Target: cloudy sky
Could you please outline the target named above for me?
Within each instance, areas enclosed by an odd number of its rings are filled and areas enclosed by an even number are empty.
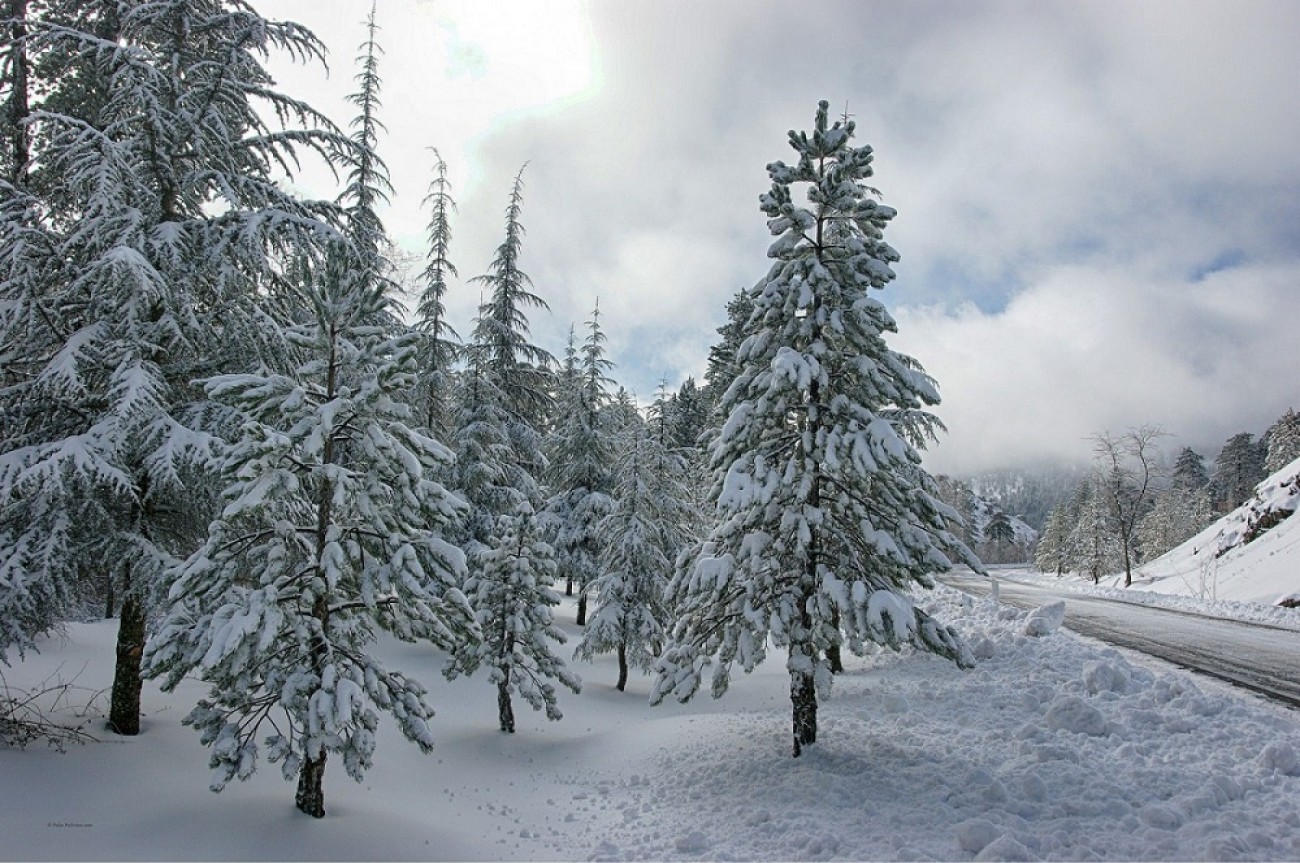
[[[900,322],[893,346],[918,358],[940,383],[948,435],[926,458],[931,470],[961,473],[1046,459],[1086,459],[1089,433],[1157,422],[1211,459],[1232,432],[1261,432],[1289,406],[1300,407],[1300,89],[1300,4],[1289,2],[805,2],[766,0],[379,0],[386,159],[398,192],[384,218],[398,244],[421,255],[434,145],[447,162],[459,205],[452,258],[465,280],[484,271],[499,241],[510,182],[526,161],[523,266],[552,310],[532,318],[537,341],[559,354],[571,323],[586,321],[598,297],[617,378],[645,401],[659,384],[701,375],[728,298],[765,274],[769,239],[757,197],[769,187],[765,164],[789,157],[786,130],[809,128],[819,98],[854,115],[860,141],[876,148],[876,187],[899,214],[886,236],[902,256],[896,281],[880,295]],[[343,121],[368,2],[357,0],[254,0],[262,14],[309,25],[330,49],[330,72],[273,62],[281,87]],[[465,284],[450,299],[451,314],[464,333],[479,301],[478,287]],[[332,194],[328,181],[309,172],[297,181],[315,194]]]

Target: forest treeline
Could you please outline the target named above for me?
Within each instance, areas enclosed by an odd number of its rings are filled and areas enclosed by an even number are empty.
[[[969,478],[937,477],[943,498],[963,515],[963,537],[989,563],[1033,563],[1043,572],[1081,576],[1095,582],[1114,572],[1131,572],[1132,567],[1154,559],[1192,537],[1221,516],[1248,501],[1256,485],[1300,456],[1300,415],[1291,407],[1259,435],[1244,431],[1229,436],[1212,461],[1188,446],[1171,449],[1167,443],[1173,436],[1156,427],[1139,427],[1118,434],[1102,433],[1093,436],[1093,465],[996,470]],[[1011,530],[1016,520],[1033,529],[1032,535]]]

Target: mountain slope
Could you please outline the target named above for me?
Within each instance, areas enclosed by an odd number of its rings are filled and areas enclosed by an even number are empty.
[[[1164,593],[1268,604],[1300,602],[1300,518],[1293,517],[1300,504],[1300,458],[1260,482],[1251,500],[1214,523],[1200,533],[1135,572],[1134,587]]]

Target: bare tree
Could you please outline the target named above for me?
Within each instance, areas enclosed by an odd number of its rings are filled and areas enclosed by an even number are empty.
[[[1156,442],[1169,434],[1157,425],[1144,425],[1117,435],[1104,431],[1093,435],[1094,457],[1098,467],[1100,493],[1109,509],[1124,562],[1126,587],[1131,586],[1137,524],[1150,503],[1156,481],[1161,473]]]

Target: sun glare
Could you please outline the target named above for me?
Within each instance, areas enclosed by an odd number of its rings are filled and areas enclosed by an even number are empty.
[[[530,0],[483,3],[476,0],[455,0],[436,4],[435,14],[444,34],[449,78],[464,80],[493,94],[496,103],[513,111],[536,109],[580,95],[594,84],[593,42],[585,6],[575,0],[540,3]]]

